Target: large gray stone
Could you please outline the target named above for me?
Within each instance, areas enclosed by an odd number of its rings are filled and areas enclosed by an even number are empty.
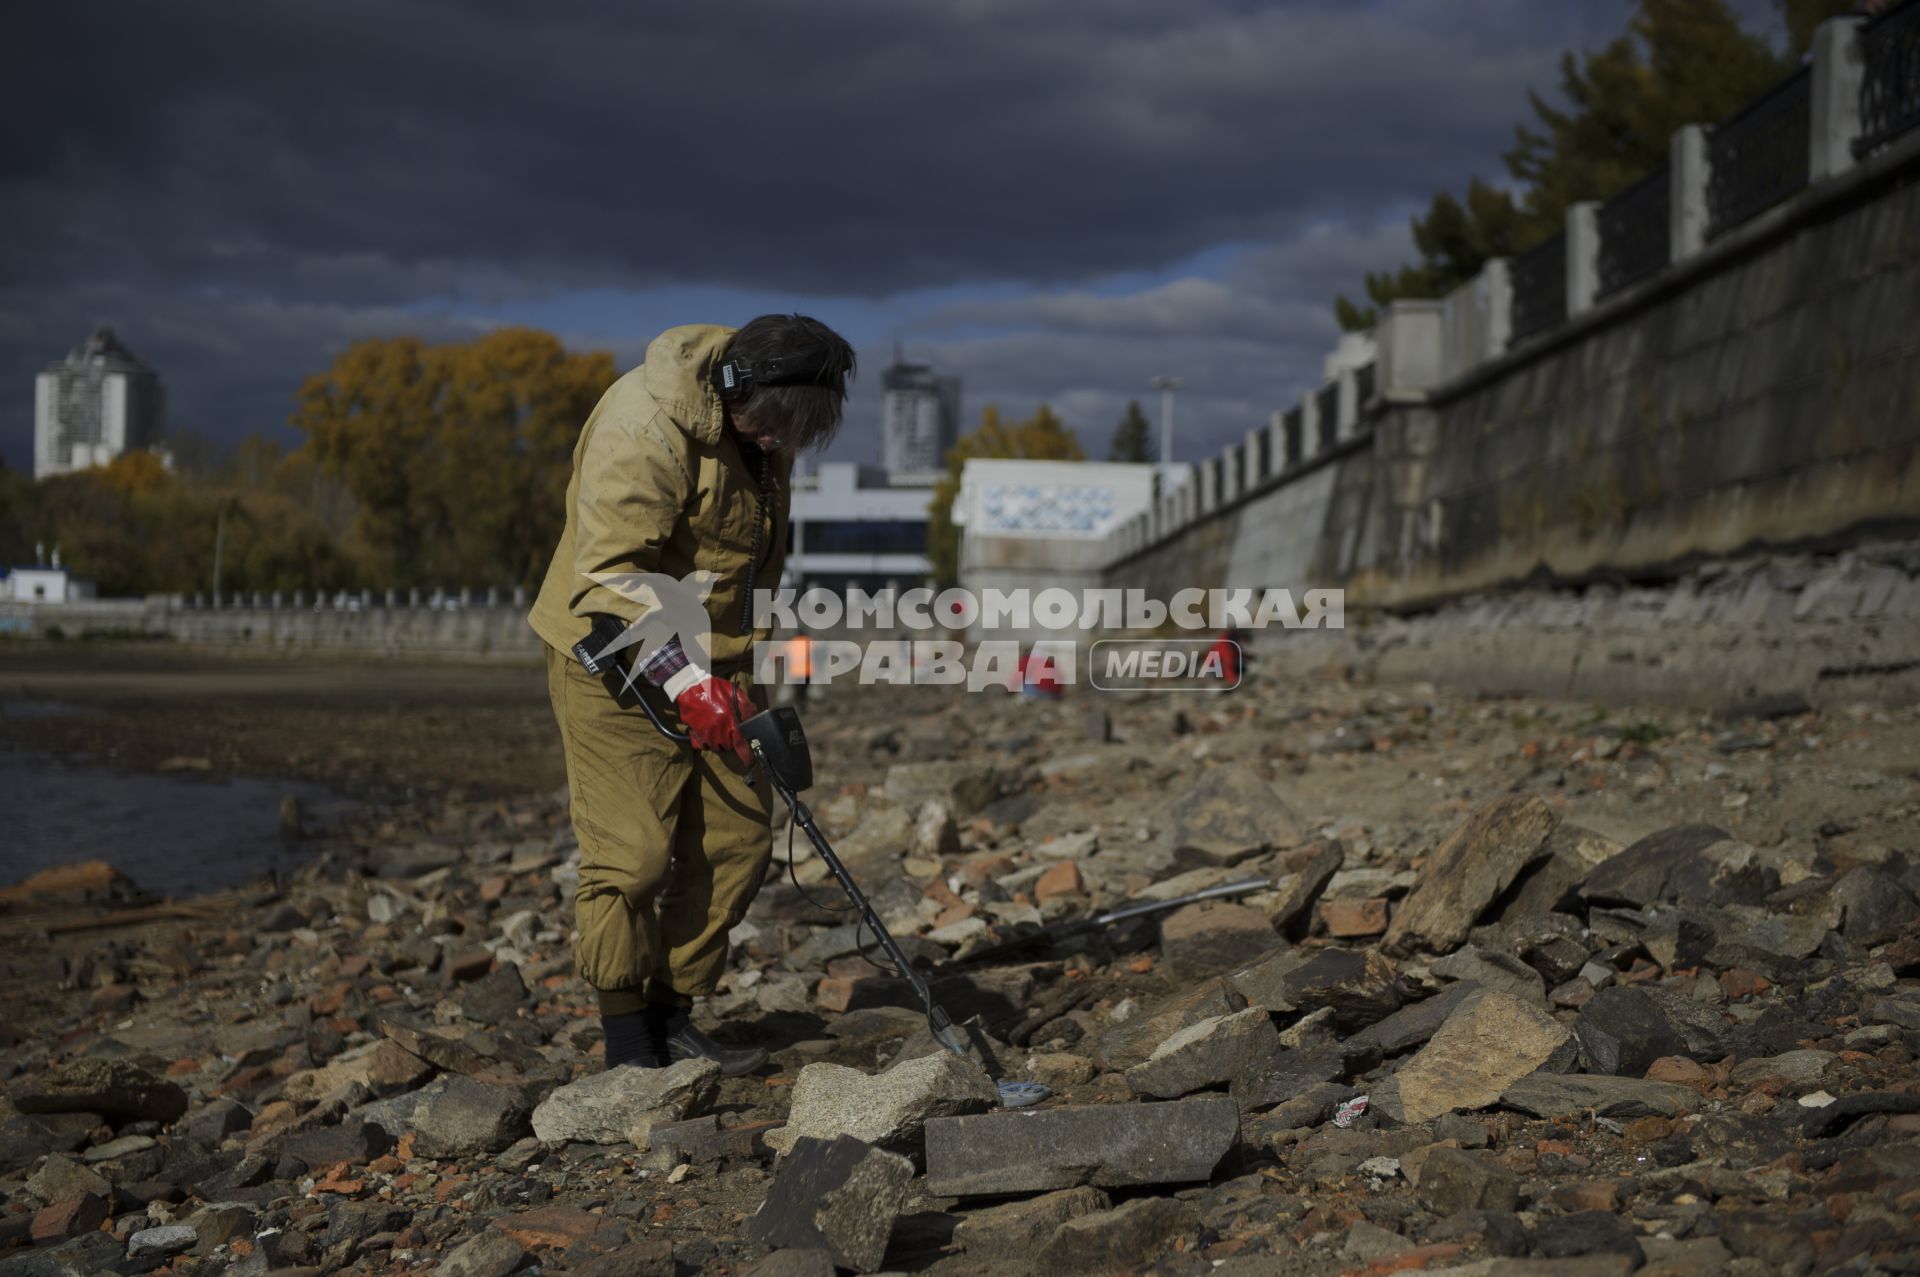
[[[1502,893],[1545,846],[1558,821],[1551,808],[1535,796],[1501,798],[1478,809],[1440,845],[1424,867],[1418,887],[1398,907],[1382,943],[1389,952],[1403,953],[1419,950],[1446,952],[1462,944],[1482,911]]]
[[[1733,838],[1724,830],[1708,825],[1684,825],[1656,831],[1598,865],[1583,882],[1578,893],[1588,905],[1644,907],[1661,901],[1701,906],[1735,903],[1757,905],[1779,885],[1779,875],[1752,846]]]
[[[1313,907],[1334,875],[1342,866],[1345,854],[1343,845],[1336,840],[1327,842],[1293,877],[1279,903],[1270,913],[1270,921],[1275,930],[1292,942],[1304,939],[1311,927]]]
[[[1214,901],[1188,905],[1163,918],[1160,927],[1161,953],[1169,974],[1177,981],[1186,983],[1235,969],[1256,960],[1276,947],[1280,941],[1265,912],[1232,902]]]
[[[1246,1068],[1232,1077],[1231,1094],[1244,1114],[1295,1100],[1312,1092],[1317,1088],[1347,1075],[1346,1053],[1340,1045],[1329,1045],[1299,1050],[1282,1050],[1265,1054],[1250,1060]]]
[[[189,1225],[167,1225],[134,1232],[128,1239],[127,1258],[135,1262],[152,1262],[184,1253],[194,1247],[198,1240],[196,1230]]]
[[[1127,1202],[1111,1210],[1078,1216],[1061,1223],[1039,1252],[1037,1271],[1045,1273],[1105,1273],[1119,1271],[1136,1271],[1160,1258],[1178,1243],[1198,1235],[1203,1225],[1198,1211],[1191,1204],[1171,1198],[1145,1197]]]
[[[674,1122],[706,1112],[719,1088],[720,1067],[711,1060],[689,1059],[664,1068],[616,1067],[554,1089],[532,1112],[532,1132],[544,1142],[622,1143],[646,1134],[653,1125]]]
[[[1509,1085],[1499,1098],[1501,1106],[1544,1119],[1589,1115],[1622,1120],[1646,1116],[1679,1117],[1697,1110],[1701,1097],[1695,1090],[1680,1085],[1641,1078],[1583,1075],[1531,1074]]]
[[[1197,864],[1230,865],[1265,850],[1292,847],[1303,841],[1302,825],[1270,786],[1247,767],[1233,764],[1207,766],[1196,783],[1174,798],[1163,812],[1163,848],[1182,860]]]
[[[1680,1038],[1644,990],[1637,988],[1614,987],[1600,990],[1582,1007],[1574,1028],[1590,1070],[1599,1074],[1641,1076],[1659,1058],[1684,1053]]]
[[[502,1151],[529,1132],[528,1113],[531,1103],[524,1086],[489,1082],[459,1075],[448,1079],[446,1086],[420,1105],[413,1115],[413,1129],[417,1132],[419,1152],[432,1158],[463,1157]],[[381,1130],[377,1124],[365,1123],[363,1130]]]
[[[1542,1010],[1501,991],[1481,989],[1463,1000],[1424,1048],[1407,1060],[1390,1078],[1372,1091],[1373,1107],[1395,1120],[1411,1124],[1463,1109],[1477,1109],[1495,1104],[1512,1084],[1543,1066],[1564,1064],[1571,1055],[1571,1034]]]
[[[1421,1165],[1417,1188],[1420,1201],[1436,1214],[1444,1216],[1468,1210],[1513,1211],[1518,1201],[1518,1182],[1514,1175],[1480,1155],[1457,1148],[1440,1147],[1432,1150]]]
[[[767,1145],[784,1152],[800,1137],[829,1140],[843,1135],[912,1155],[918,1151],[924,1126],[929,1118],[986,1112],[998,1104],[998,1093],[992,1081],[978,1065],[944,1051],[899,1063],[876,1075],[825,1062],[805,1065],[795,1081],[786,1125],[765,1135]]]
[[[1005,1261],[1025,1265],[1065,1221],[1109,1209],[1111,1204],[1105,1192],[1087,1185],[997,1205],[967,1214],[955,1228],[952,1237],[954,1244],[977,1262]]]
[[[1448,986],[1433,996],[1402,1007],[1383,1019],[1357,1032],[1345,1041],[1350,1051],[1363,1055],[1376,1053],[1386,1058],[1401,1055],[1427,1042],[1465,999],[1481,988],[1474,982],[1459,982]]]
[[[1213,979],[1167,996],[1108,1029],[1100,1039],[1094,1061],[1105,1070],[1123,1071],[1146,1060],[1159,1045],[1179,1030],[1205,1019],[1233,1013],[1247,1006],[1247,1000],[1224,979]]]
[[[18,1085],[10,1098],[21,1113],[96,1113],[111,1118],[173,1122],[186,1112],[189,1100],[182,1087],[122,1059],[86,1058],[60,1064]]]
[[[908,811],[918,811],[927,800],[936,799],[945,803],[954,818],[965,820],[994,800],[997,784],[994,768],[990,764],[944,761],[896,764],[888,769],[883,792],[889,801]]]
[[[1911,892],[1886,873],[1872,866],[1859,866],[1842,875],[1832,889],[1832,896],[1842,905],[1844,916],[1840,929],[1847,939],[1866,946],[1877,946],[1893,939],[1920,918],[1920,908]]]
[[[831,1141],[800,1138],[779,1164],[764,1201],[745,1226],[746,1237],[764,1246],[828,1250],[837,1266],[870,1273],[881,1266],[896,1217],[904,1203],[914,1167],[908,1159],[844,1135]]]
[[[1223,1085],[1243,1074],[1260,1059],[1279,1051],[1278,1036],[1266,1011],[1257,1007],[1230,1015],[1211,1017],[1177,1032],[1162,1043],[1147,1060],[1126,1071],[1126,1081],[1135,1094],[1168,1100],[1205,1088]]]
[[[1618,841],[1568,822],[1558,824],[1538,855],[1524,867],[1497,907],[1497,917],[1504,921],[1536,916],[1578,905],[1578,887],[1597,866],[1624,849]]]
[[[1397,970],[1392,962],[1376,950],[1327,949],[1287,972],[1282,979],[1286,1000],[1296,1011],[1311,1012],[1326,1006],[1332,1009],[1331,1024],[1340,1032],[1354,1032],[1383,1019],[1399,1008],[1403,998]]]
[[[46,1205],[90,1193],[111,1201],[113,1197],[113,1186],[105,1177],[71,1157],[58,1153],[48,1156],[43,1164],[26,1181],[27,1191]]]
[[[1045,1191],[1089,1184],[1100,1187],[1205,1181],[1238,1141],[1239,1110],[1230,1098],[1197,1097],[1168,1103],[1011,1111],[931,1120],[926,1127],[927,1164],[926,1191],[931,1195],[957,1197]]]
[[[495,1229],[486,1229],[465,1241],[448,1254],[434,1270],[438,1277],[507,1277],[525,1263],[528,1256],[526,1248],[514,1237]]]
[[[1544,1007],[1546,1003],[1546,983],[1541,974],[1513,955],[1496,951],[1484,951],[1470,944],[1433,962],[1430,968],[1434,974],[1449,980],[1473,982],[1487,987],[1500,989],[1522,999]]]

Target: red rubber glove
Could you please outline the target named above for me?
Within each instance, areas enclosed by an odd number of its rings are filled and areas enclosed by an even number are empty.
[[[730,749],[745,763],[752,763],[751,751],[738,727],[740,720],[757,712],[751,701],[730,681],[708,676],[692,684],[675,698],[675,704],[688,728],[692,745],[697,749],[721,750]]]

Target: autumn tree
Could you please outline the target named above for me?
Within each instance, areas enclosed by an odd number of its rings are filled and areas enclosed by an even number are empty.
[[[1531,120],[1517,126],[1515,145],[1503,157],[1512,190],[1473,178],[1463,200],[1443,190],[1411,225],[1418,262],[1390,271],[1367,274],[1365,304],[1336,297],[1335,316],[1345,330],[1362,330],[1376,323],[1379,308],[1398,298],[1440,298],[1471,279],[1489,258],[1521,253],[1559,232],[1572,202],[1609,199],[1666,161],[1672,133],[1684,125],[1724,119],[1786,75],[1799,61],[1820,21],[1853,8],[1852,0],[1776,0],[1788,40],[1784,50],[1774,48],[1764,34],[1744,28],[1726,0],[1639,0],[1626,32],[1593,54],[1564,53],[1560,65],[1561,107],[1530,91]]]
[[[342,485],[355,504],[350,547],[392,585],[536,583],[562,527],[564,495],[580,425],[616,375],[610,354],[569,354],[550,333],[517,328],[498,330],[472,342],[430,345],[414,338],[363,341],[338,356],[328,373],[307,380],[292,421],[304,434],[322,473]]]
[[[1142,463],[1152,461],[1156,452],[1150,427],[1138,401],[1130,401],[1122,419],[1116,428],[1109,447],[1109,460],[1115,462]]]
[[[1002,422],[997,407],[987,406],[979,428],[960,438],[947,455],[946,473],[935,487],[929,508],[928,551],[935,580],[946,585],[958,579],[960,532],[952,519],[952,506],[959,494],[963,468],[968,459],[1085,460],[1085,456],[1077,438],[1044,403],[1031,418],[1011,426]]]

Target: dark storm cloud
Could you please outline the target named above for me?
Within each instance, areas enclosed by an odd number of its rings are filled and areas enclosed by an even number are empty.
[[[120,325],[163,366],[188,416],[231,417],[239,400],[187,388],[276,376],[285,389],[345,336],[394,319],[393,307],[447,309],[586,286],[726,285],[853,298],[997,280],[1066,288],[1109,272],[1160,268],[1216,243],[1291,238],[1322,219],[1363,218],[1492,166],[1529,85],[1549,84],[1556,52],[1618,28],[1621,5],[1540,5],[1529,0],[1395,0],[1367,5],[1077,0],[750,2],[721,6],[384,0],[237,4],[174,0],[164,4],[25,6],[12,15],[0,65],[0,224],[0,376],[9,386],[84,335],[73,320],[111,293]]]

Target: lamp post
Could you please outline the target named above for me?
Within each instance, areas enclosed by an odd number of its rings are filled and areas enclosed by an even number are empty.
[[[1150,386],[1161,391],[1161,433],[1159,457],[1163,489],[1170,488],[1172,479],[1172,443],[1173,401],[1174,391],[1184,383],[1180,377],[1156,376],[1150,380]]]

